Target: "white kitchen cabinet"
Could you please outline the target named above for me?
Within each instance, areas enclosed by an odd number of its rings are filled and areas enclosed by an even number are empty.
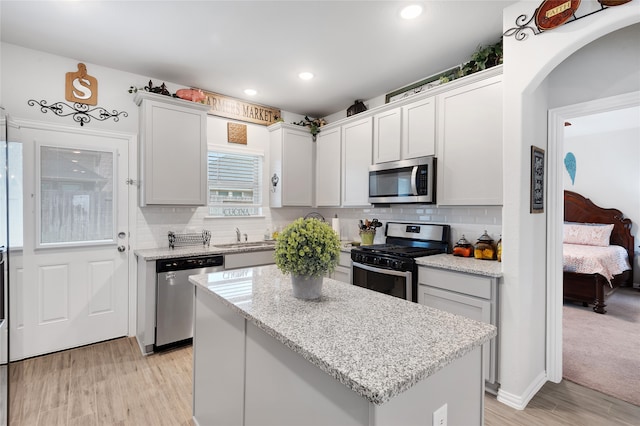
[[[478,321],[492,324],[498,326],[498,278],[420,266],[418,272],[418,303],[434,308],[466,317]],[[498,336],[483,345],[483,367],[485,379],[489,386],[489,390],[495,391],[498,380]]]
[[[343,207],[356,206],[368,206],[369,180],[369,172],[368,170],[372,160],[372,117],[362,119],[347,123],[342,126],[342,200],[341,204]]]
[[[401,108],[394,108],[394,109],[383,111],[373,116],[373,164],[397,161],[401,160],[401,128],[402,122],[401,120],[402,112]]]
[[[402,107],[402,159],[407,159],[435,155],[436,141],[436,126],[435,113],[436,97],[429,97]]]
[[[313,189],[314,161],[312,136],[308,128],[295,125],[290,125],[283,123],[278,123],[269,126],[270,138],[270,207],[299,206],[313,206]]]
[[[134,100],[140,108],[139,118],[140,144],[140,205],[196,205],[203,206],[207,204],[207,113],[209,108],[207,105],[147,92],[137,92]]]
[[[498,75],[485,80],[469,84],[437,95],[438,121],[438,147],[437,204],[442,205],[499,205],[503,204],[502,187],[503,178],[502,173],[502,76]]]
[[[373,160],[375,164],[398,161],[426,156],[435,155],[435,138],[436,132],[435,111],[436,97],[429,97],[397,108],[380,112],[373,117],[374,122],[373,145]]]
[[[316,206],[320,207],[331,206],[340,206],[341,200],[341,127],[335,127],[330,129],[324,129],[318,134],[316,142],[316,177],[315,182]]]

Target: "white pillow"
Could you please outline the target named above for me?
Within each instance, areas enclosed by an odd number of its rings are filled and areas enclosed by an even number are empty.
[[[611,233],[614,227],[614,224],[587,224],[565,223],[563,231],[563,242],[569,244],[573,244],[597,246],[609,246]]]

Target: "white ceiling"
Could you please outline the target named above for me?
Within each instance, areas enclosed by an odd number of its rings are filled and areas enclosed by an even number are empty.
[[[640,106],[635,106],[594,114],[577,117],[567,120],[572,124],[565,127],[564,137],[567,139],[587,135],[611,133],[611,132],[630,129],[636,129],[640,128]]]
[[[502,32],[502,9],[517,1],[417,1],[424,6],[424,14],[412,21],[403,21],[398,15],[400,8],[413,2],[403,1],[92,1],[22,1],[0,0],[1,41],[153,78],[156,85],[163,81],[195,87],[313,117],[321,117],[347,108],[357,99],[370,99],[467,61],[478,46],[497,43]],[[307,82],[298,79],[297,73],[309,70],[317,77]],[[249,97],[242,90],[249,87],[258,90],[257,96]],[[143,86],[147,81],[131,82]]]

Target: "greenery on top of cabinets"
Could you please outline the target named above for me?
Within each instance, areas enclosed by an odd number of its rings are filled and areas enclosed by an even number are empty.
[[[454,68],[444,75],[439,78],[441,83],[445,83],[464,76],[496,66],[503,63],[503,50],[502,37],[497,43],[484,46],[480,45],[472,55],[470,61],[467,62],[458,67]]]

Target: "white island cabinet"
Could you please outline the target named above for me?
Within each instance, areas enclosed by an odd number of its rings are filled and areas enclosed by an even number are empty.
[[[481,345],[497,334],[495,327],[421,305],[326,278],[323,285],[323,297],[318,301],[304,301],[293,298],[289,277],[284,277],[274,265],[256,268],[239,269],[189,277],[196,287],[194,354],[193,418],[198,425],[434,425],[434,411],[446,411],[448,425],[481,425],[483,421],[483,386]]]
[[[137,92],[134,100],[140,108],[140,155],[140,205],[186,205],[203,206],[207,204],[207,132],[206,112],[210,108],[206,105],[158,94],[143,92]]]

